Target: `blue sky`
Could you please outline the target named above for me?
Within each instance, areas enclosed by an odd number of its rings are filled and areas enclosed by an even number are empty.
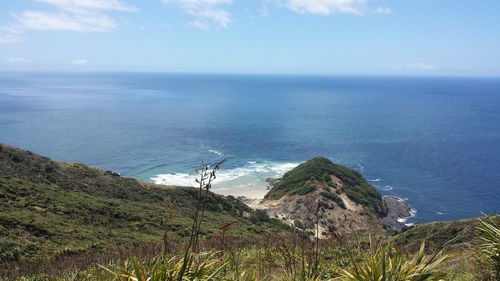
[[[0,70],[141,71],[171,72],[307,74],[382,74],[425,75],[500,75],[500,1],[494,0],[140,0],[0,0]]]

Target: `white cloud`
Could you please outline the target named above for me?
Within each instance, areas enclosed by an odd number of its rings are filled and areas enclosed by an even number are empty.
[[[393,10],[391,8],[387,7],[378,7],[376,8],[375,8],[373,12],[379,14],[392,14],[393,12]]]
[[[127,11],[136,11],[137,9],[133,6],[128,5],[121,2],[117,0],[34,0],[38,2],[43,2],[54,6],[62,10],[63,10],[75,13],[81,13],[82,11],[95,10],[104,10]]]
[[[323,15],[328,15],[338,13],[344,13],[357,15],[361,15],[366,12],[367,8],[366,0],[281,0],[281,3],[290,9],[297,12],[304,13]]]
[[[30,60],[23,57],[17,57],[15,58],[9,58],[6,60],[10,63],[21,64],[28,63],[32,62]]]
[[[19,25],[25,30],[48,31],[50,30],[57,31],[94,32],[106,32],[115,29],[117,26],[116,22],[108,16],[103,14],[89,14],[85,15],[60,12],[53,13],[49,12],[40,12],[28,11],[18,15],[16,14],[13,15]]]
[[[23,33],[25,32],[14,26],[10,25],[8,26],[0,26],[0,44],[15,43],[20,42],[24,40]]]
[[[176,5],[195,18],[190,24],[195,27],[202,29],[208,29],[212,27],[226,28],[231,21],[231,14],[226,10],[220,7],[223,5],[227,5],[232,3],[232,0],[163,0],[164,2]]]
[[[73,64],[78,65],[85,65],[89,62],[87,60],[83,59],[76,59],[70,62]]]
[[[431,64],[425,63],[414,63],[409,66],[410,69],[422,71],[429,71],[436,70],[437,68],[436,66]]]
[[[24,34],[29,31],[62,31],[85,32],[107,32],[116,29],[118,26],[117,22],[107,12],[113,11],[130,12],[136,11],[137,9],[118,0],[35,0],[35,1],[47,4],[55,8],[55,11],[27,11],[11,14],[15,22],[5,26],[0,26],[0,43],[14,43],[24,40]]]

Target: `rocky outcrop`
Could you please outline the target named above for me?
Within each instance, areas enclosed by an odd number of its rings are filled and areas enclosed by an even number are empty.
[[[412,216],[415,210],[401,198],[396,196],[383,196],[383,203],[387,209],[387,215],[381,218],[381,221],[384,226],[390,227],[399,230],[405,225],[406,220]]]
[[[312,232],[322,238],[343,236],[353,232],[381,233],[387,228],[401,228],[403,224],[402,219],[411,216],[411,208],[400,198],[393,196],[382,197],[378,191],[363,179],[361,175],[355,171],[339,165],[334,164],[326,158],[315,158],[300,165],[287,173],[280,179],[273,179],[272,188],[266,196],[255,208],[265,209],[270,217],[278,218],[290,225],[302,230]]]

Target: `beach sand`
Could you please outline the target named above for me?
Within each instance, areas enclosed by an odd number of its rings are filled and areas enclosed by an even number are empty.
[[[219,189],[215,188],[210,191],[214,192],[214,193],[226,196],[231,195],[235,197],[241,197],[239,196],[245,197],[251,199],[259,199],[259,200],[263,199],[266,194],[269,191],[264,187],[245,187],[243,188],[229,188]]]

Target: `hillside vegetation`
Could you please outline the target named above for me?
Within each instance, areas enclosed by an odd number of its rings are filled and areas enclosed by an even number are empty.
[[[194,188],[158,186],[119,176],[118,174],[88,167],[82,164],[60,163],[33,153],[4,145],[0,145],[0,260],[4,262],[30,258],[41,259],[61,257],[88,251],[103,251],[114,250],[118,247],[131,248],[147,243],[162,242],[165,226],[173,238],[185,236],[189,231],[194,203],[198,195]],[[220,232],[221,226],[227,223],[233,223],[230,234],[243,240],[273,232],[286,232],[288,228],[279,222],[253,210],[233,197],[225,197],[209,193],[204,225],[201,235],[209,237]]]
[[[342,184],[341,192],[343,192],[353,201],[367,207],[375,213],[380,214],[384,213],[381,203],[382,198],[381,194],[362,177],[358,172],[340,165],[335,164],[328,159],[323,157],[317,157],[303,163],[285,174],[274,186],[266,196],[265,199],[277,200],[287,195],[306,195],[311,193],[319,187],[314,182],[322,182],[331,187],[335,187],[335,180],[340,180]],[[326,194],[335,200],[335,194]]]
[[[201,180],[200,188],[161,186],[143,182],[79,164],[55,162],[43,156],[0,144],[0,280],[40,281],[93,280],[156,280],[160,281],[189,280],[305,280],[379,281],[471,280],[497,281],[500,277],[500,217],[496,216],[450,222],[430,223],[403,228],[399,233],[383,224],[401,213],[391,211],[401,200],[383,197],[356,172],[323,158],[314,158],[286,174],[274,187],[259,206],[267,208],[254,210],[232,197],[223,197],[209,192],[210,180],[214,179],[220,163],[209,169],[198,170]]]
[[[476,227],[479,220],[475,218],[473,219],[467,219],[452,221],[434,222],[414,225],[404,228],[393,237],[391,239],[395,245],[409,249],[415,249],[422,241],[426,241],[428,249],[437,249],[447,242],[454,238],[454,240],[448,243],[449,247],[456,248],[470,248],[479,231]],[[500,225],[500,216],[491,216],[492,221]]]

